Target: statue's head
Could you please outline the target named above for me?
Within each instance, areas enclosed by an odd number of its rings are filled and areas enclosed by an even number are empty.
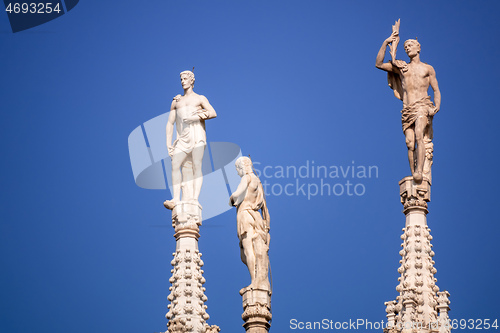
[[[421,47],[419,42],[415,39],[409,39],[404,42],[404,49],[407,54],[410,58],[412,58],[416,55],[420,53]]]
[[[186,89],[190,87],[194,86],[195,78],[194,73],[191,71],[187,70],[180,73],[181,82],[183,89]]]
[[[242,177],[243,175],[248,174],[253,172],[253,166],[252,162],[250,158],[245,156],[242,156],[236,160],[235,164],[238,174],[238,175]]]

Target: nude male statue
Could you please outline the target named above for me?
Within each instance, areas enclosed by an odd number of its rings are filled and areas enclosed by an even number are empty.
[[[420,61],[420,45],[417,40],[409,39],[404,44],[404,49],[410,59],[410,63],[395,59],[395,46],[399,40],[399,31],[393,29],[393,33],[383,43],[377,55],[376,62],[376,67],[389,73],[390,87],[395,90],[395,95],[403,101],[402,123],[408,149],[408,157],[413,178],[416,183],[420,183],[423,178],[424,163],[426,151],[425,142],[432,140],[432,118],[440,110],[441,96],[435,72],[433,67]],[[393,60],[384,63],[386,48],[391,43]],[[428,92],[429,85],[433,89],[435,106],[431,101]],[[399,20],[397,26],[399,30]]]
[[[240,242],[240,249],[242,262],[247,266],[251,277],[251,284],[247,287],[240,290],[240,295],[249,289],[257,289],[271,291],[268,274],[269,268],[269,259],[268,254],[270,238],[269,232],[270,228],[270,219],[262,185],[258,177],[254,174],[250,158],[244,156],[237,159],[235,164],[238,173],[241,178],[241,182],[235,192],[231,195],[229,205],[237,207],[237,231]],[[262,210],[262,215],[258,212]]]
[[[182,186],[182,201],[188,201],[197,204],[203,180],[202,167],[202,161],[206,144],[207,144],[205,126],[205,120],[215,118],[217,114],[205,96],[197,94],[193,90],[195,80],[194,73],[190,71],[184,71],[180,73],[181,83],[185,94],[175,96],[172,102],[169,116],[166,128],[166,143],[169,154],[172,160],[172,171],[173,199],[164,202],[164,206],[169,209],[173,209],[177,203],[181,200],[180,195]],[[172,143],[174,123],[175,124],[177,136],[173,144]]]

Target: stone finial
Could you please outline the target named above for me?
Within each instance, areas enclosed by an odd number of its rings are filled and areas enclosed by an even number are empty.
[[[448,291],[444,291],[440,292],[437,292],[437,303],[436,308],[439,314],[439,333],[449,333],[451,330],[450,319],[448,315],[450,301],[449,298],[450,295]]]
[[[207,324],[205,324],[205,329],[204,333],[216,333],[220,332],[220,330],[219,326],[215,325],[210,326]]]
[[[407,332],[411,332],[411,329],[417,320],[417,296],[416,292],[414,288],[407,288],[402,296],[402,304],[404,309],[401,320],[401,324],[403,328],[402,332],[406,333]],[[407,329],[410,328],[410,330]]]
[[[393,301],[385,302],[384,305],[386,306],[387,320],[387,327],[392,328],[390,327],[394,327],[396,323],[397,307],[397,301],[395,300],[391,300]]]
[[[383,304],[386,306],[386,313],[387,313],[389,317],[389,315],[394,314],[394,316],[396,312],[396,308],[397,302],[394,300],[390,301]]]
[[[448,291],[440,291],[442,292],[437,292],[437,303],[436,307],[440,313],[444,311],[446,311],[446,312],[450,310],[449,306],[450,302],[449,298],[450,294]]]
[[[209,326],[206,322],[210,317],[206,311],[207,307],[205,303],[207,299],[203,285],[206,281],[203,275],[204,271],[201,269],[204,264],[201,258],[202,254],[198,250],[199,227],[202,223],[201,216],[201,207],[198,203],[181,201],[176,204],[172,211],[172,225],[175,229],[176,247],[176,251],[172,254],[174,258],[171,262],[173,268],[171,271],[172,275],[168,281],[173,285],[169,288],[170,292],[167,298],[171,303],[168,306],[168,311],[165,317],[169,320],[168,325],[168,333],[216,333],[220,329],[215,325]]]

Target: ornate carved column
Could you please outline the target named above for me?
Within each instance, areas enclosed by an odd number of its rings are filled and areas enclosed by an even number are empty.
[[[395,301],[388,301],[390,302],[385,302],[384,304],[386,307],[387,326],[391,327],[395,325],[396,317],[396,313],[398,312],[396,309],[397,302]]]
[[[242,294],[244,313],[242,314],[242,318],[245,322],[243,325],[247,333],[268,333],[270,326],[270,321],[272,320],[271,307],[271,292],[267,290],[253,289],[245,289]]]
[[[168,326],[168,333],[183,333],[187,332],[198,333],[215,333],[220,330],[216,325],[210,326],[205,322],[210,318],[206,311],[207,307],[204,303],[207,299],[204,293],[205,289],[203,285],[205,282],[202,269],[203,263],[201,259],[202,254],[198,251],[199,227],[201,223],[201,205],[181,201],[176,205],[172,211],[172,225],[175,230],[176,246],[176,250],[173,254],[174,258],[171,263],[173,267],[172,271],[172,276],[169,281],[172,285],[169,289],[171,292],[167,299],[172,303],[167,306],[169,310],[165,317],[169,319]]]
[[[448,314],[450,301],[448,299],[450,295],[448,291],[444,291],[442,292],[437,292],[438,298],[437,300],[438,304],[436,308],[437,308],[439,316],[439,325],[440,323],[439,333],[447,333],[451,332],[450,320]]]
[[[404,333],[425,332],[443,332],[444,327],[441,320],[438,321],[438,310],[441,317],[448,319],[447,312],[448,307],[445,301],[441,301],[448,292],[439,292],[439,288],[436,284],[437,280],[434,275],[437,271],[434,265],[430,229],[427,225],[426,216],[428,212],[427,204],[430,200],[430,191],[431,185],[429,180],[425,178],[420,184],[416,184],[411,177],[406,177],[399,182],[400,188],[401,203],[403,204],[406,221],[401,239],[403,239],[400,264],[398,271],[401,275],[398,279],[399,284],[396,288],[399,294],[395,301],[386,302],[388,314],[388,322],[393,322],[394,326],[385,329],[384,332],[400,332]]]

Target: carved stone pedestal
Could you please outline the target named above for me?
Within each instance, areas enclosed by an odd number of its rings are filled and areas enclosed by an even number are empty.
[[[388,328],[383,330],[387,333],[407,333],[426,332],[430,333],[437,332],[441,333],[450,332],[450,328],[447,324],[448,316],[448,292],[439,292],[439,288],[436,284],[437,280],[434,275],[437,271],[434,265],[432,246],[430,241],[432,240],[426,217],[428,210],[427,204],[430,200],[430,181],[426,178],[419,184],[415,184],[412,177],[406,177],[399,182],[400,188],[401,203],[403,204],[406,221],[401,238],[403,242],[400,254],[402,258],[398,272],[402,275],[398,278],[399,284],[396,289],[399,293],[395,301],[385,302],[388,321]]]
[[[244,314],[242,314],[242,318],[245,322],[243,325],[247,333],[268,333],[270,327],[270,323],[272,319],[271,308],[271,292],[267,290],[253,289],[247,289],[242,294]]]
[[[169,319],[168,326],[168,333],[183,333],[187,332],[198,333],[218,332],[219,328],[215,325],[211,327],[205,322],[210,318],[206,311],[207,306],[203,303],[208,300],[204,293],[205,289],[203,285],[205,281],[201,267],[203,266],[202,255],[198,249],[199,227],[202,222],[200,205],[187,202],[179,202],[174,208],[172,212],[172,225],[175,229],[176,247],[176,252],[173,254],[174,258],[171,262],[173,269],[171,270],[172,276],[169,281],[172,285],[169,289],[171,292],[167,299],[172,303],[167,306],[169,310],[165,317]]]

